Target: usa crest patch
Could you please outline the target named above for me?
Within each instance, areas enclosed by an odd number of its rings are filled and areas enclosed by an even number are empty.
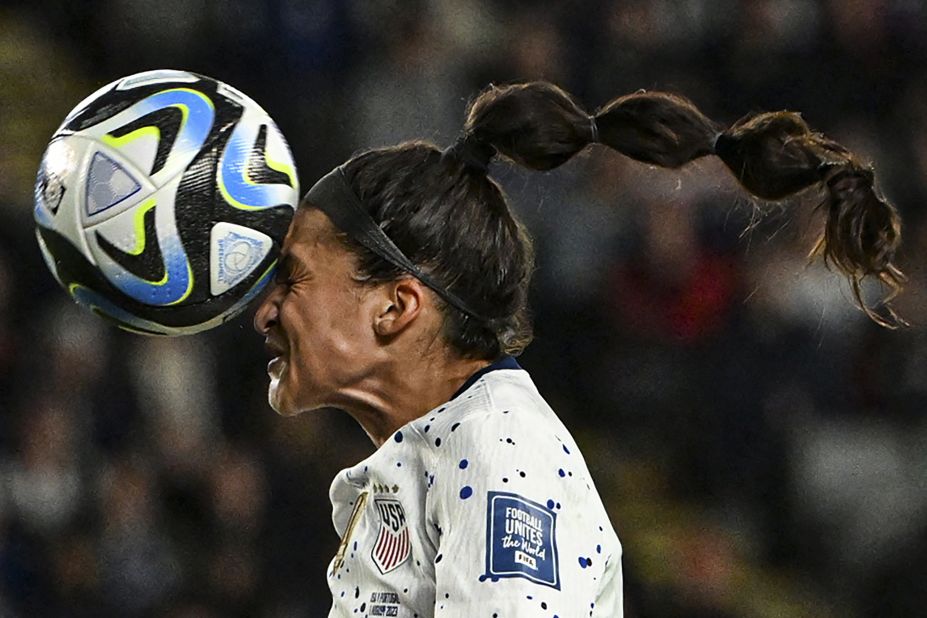
[[[393,498],[376,498],[374,502],[379,517],[380,527],[372,549],[372,560],[383,575],[397,568],[407,560],[411,553],[410,537],[404,510],[400,502]]]
[[[502,492],[488,492],[486,556],[486,578],[493,579],[504,577],[522,577],[534,582],[560,589],[558,561],[555,532],[556,513],[542,505],[512,493]]]

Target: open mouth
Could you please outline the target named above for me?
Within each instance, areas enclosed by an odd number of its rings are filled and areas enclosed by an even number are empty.
[[[267,353],[271,358],[267,366],[267,372],[272,376],[276,376],[285,362],[284,356],[286,352],[285,348],[278,343],[269,338],[265,340],[265,349]]]
[[[282,367],[285,363],[284,359],[280,356],[274,358],[268,363],[267,368],[267,373],[272,377],[279,377],[280,372]]]

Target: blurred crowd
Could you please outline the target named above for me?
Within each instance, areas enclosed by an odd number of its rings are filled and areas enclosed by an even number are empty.
[[[825,616],[894,618],[922,615],[927,597],[927,416],[927,222],[920,208],[927,194],[927,5],[907,0],[571,0],[555,3],[491,0],[344,2],[337,0],[87,0],[8,0],[0,10],[0,471],[0,616],[257,617],[325,616],[330,602],[323,572],[338,543],[330,519],[327,489],[337,471],[364,458],[374,448],[357,425],[335,412],[282,420],[266,406],[265,357],[247,315],[212,332],[185,338],[146,338],[121,332],[73,305],[42,265],[31,227],[32,182],[44,145],[66,112],[92,90],[120,76],[152,68],[183,68],[226,80],[258,100],[274,116],[293,148],[304,187],[358,150],[421,137],[448,145],[462,126],[466,102],[486,84],[541,78],[560,84],[591,109],[638,88],[678,91],[719,122],[730,123],[749,111],[788,108],[874,164],[883,191],[904,214],[906,289],[895,305],[912,327],[895,331],[879,328],[854,307],[846,282],[806,256],[821,226],[814,190],[785,203],[761,203],[744,194],[719,162],[710,157],[673,172],[644,166],[597,146],[549,174],[530,173],[500,161],[490,169],[535,237],[539,261],[532,294],[536,340],[520,360],[578,439],[625,549],[627,615],[631,618]]]

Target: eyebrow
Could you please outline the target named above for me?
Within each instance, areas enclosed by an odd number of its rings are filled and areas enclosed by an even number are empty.
[[[283,253],[280,257],[277,268],[277,277],[284,278],[288,278],[292,269],[294,257],[289,253]]]
[[[291,279],[293,276],[294,271],[298,271],[301,277],[310,275],[311,271],[307,263],[289,251],[281,252],[278,265],[277,277]]]

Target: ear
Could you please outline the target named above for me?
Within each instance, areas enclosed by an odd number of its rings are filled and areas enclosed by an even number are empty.
[[[374,321],[374,329],[377,335],[383,337],[391,337],[397,335],[410,325],[421,314],[426,294],[422,283],[413,277],[405,277],[385,285],[387,294],[379,312]]]

